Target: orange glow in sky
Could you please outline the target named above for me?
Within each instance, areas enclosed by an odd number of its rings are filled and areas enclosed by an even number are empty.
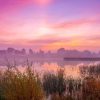
[[[0,49],[3,48],[11,47],[22,48],[31,48],[35,50],[43,49],[44,50],[55,50],[59,48],[72,49],[77,49],[82,50],[86,49],[94,51],[99,51],[100,45],[100,0],[50,0],[0,0]]]

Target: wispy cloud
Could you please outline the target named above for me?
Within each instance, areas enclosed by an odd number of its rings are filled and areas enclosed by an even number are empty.
[[[96,23],[100,24],[100,18],[86,18],[88,19],[84,18],[86,19],[80,19],[68,21],[65,21],[54,25],[53,28],[60,29],[67,28],[65,29],[70,28],[72,28],[80,26],[86,24],[84,25],[88,24],[90,25],[91,24],[96,24],[94,23],[98,24]]]
[[[98,10],[99,6],[99,2],[96,1],[98,0],[93,1],[93,4],[92,1],[90,6],[90,0],[89,1],[85,0],[83,6],[81,1],[80,3],[79,0],[72,0],[72,1],[77,3],[75,4],[69,1],[64,0],[0,0],[0,46],[7,45],[19,47],[24,47],[41,48],[46,50],[51,49],[56,49],[61,47],[70,48],[76,48],[81,49],[88,48],[95,48],[100,47],[100,39],[99,41],[100,35],[100,15]],[[87,7],[87,3],[88,1],[89,5]],[[90,12],[90,9],[92,14],[86,12]],[[55,1],[55,3],[51,3],[54,2]],[[81,7],[80,9],[78,8]]]

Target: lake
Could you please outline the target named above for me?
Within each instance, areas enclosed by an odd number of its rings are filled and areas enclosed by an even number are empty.
[[[51,60],[37,59],[38,60],[34,59],[35,60],[32,59],[28,61],[28,62],[31,67],[31,62],[32,64],[32,69],[33,67],[35,71],[42,75],[44,73],[50,72],[51,73],[56,73],[57,70],[61,68],[64,68],[66,76],[73,77],[75,78],[80,77],[80,67],[84,65],[92,65],[99,64],[100,62],[100,61],[72,61],[58,60]],[[20,71],[23,71],[21,72],[25,71],[25,69],[27,65],[26,61],[24,61],[20,64],[16,65]],[[3,70],[7,68],[6,65],[1,65],[0,69]],[[11,63],[10,61],[10,65],[14,65],[14,64],[13,60]]]

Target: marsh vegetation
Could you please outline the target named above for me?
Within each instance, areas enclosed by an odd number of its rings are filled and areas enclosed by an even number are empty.
[[[0,100],[100,100],[100,66],[99,64],[97,65],[85,66],[81,66],[80,69],[80,78],[66,77],[66,74],[63,68],[57,69],[59,70],[55,73],[44,73],[42,77],[31,68],[31,66],[27,66],[25,71],[23,72],[19,72],[21,71],[16,68],[18,67],[8,67],[5,71],[1,71],[0,74]]]

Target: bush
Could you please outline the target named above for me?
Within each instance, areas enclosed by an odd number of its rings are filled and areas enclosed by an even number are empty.
[[[57,74],[51,74],[49,73],[44,75],[43,80],[43,86],[44,90],[48,96],[49,95],[56,94],[63,95],[63,94],[66,90],[66,85],[64,75],[64,70],[60,69],[61,70],[58,70]]]
[[[1,85],[4,91],[4,96],[6,100],[42,100],[43,96],[43,92],[40,81],[39,79],[31,69],[32,68],[27,67],[29,68],[27,68],[25,73],[22,73],[17,70],[18,71],[14,70],[11,70],[13,69],[8,70],[4,73],[2,78]]]
[[[61,96],[60,96],[56,94],[55,94],[51,96],[51,100],[76,100],[74,99],[70,96],[63,96],[65,95]]]
[[[100,80],[94,79],[96,78],[88,77],[84,79],[82,87],[83,99],[86,100],[100,100]]]

